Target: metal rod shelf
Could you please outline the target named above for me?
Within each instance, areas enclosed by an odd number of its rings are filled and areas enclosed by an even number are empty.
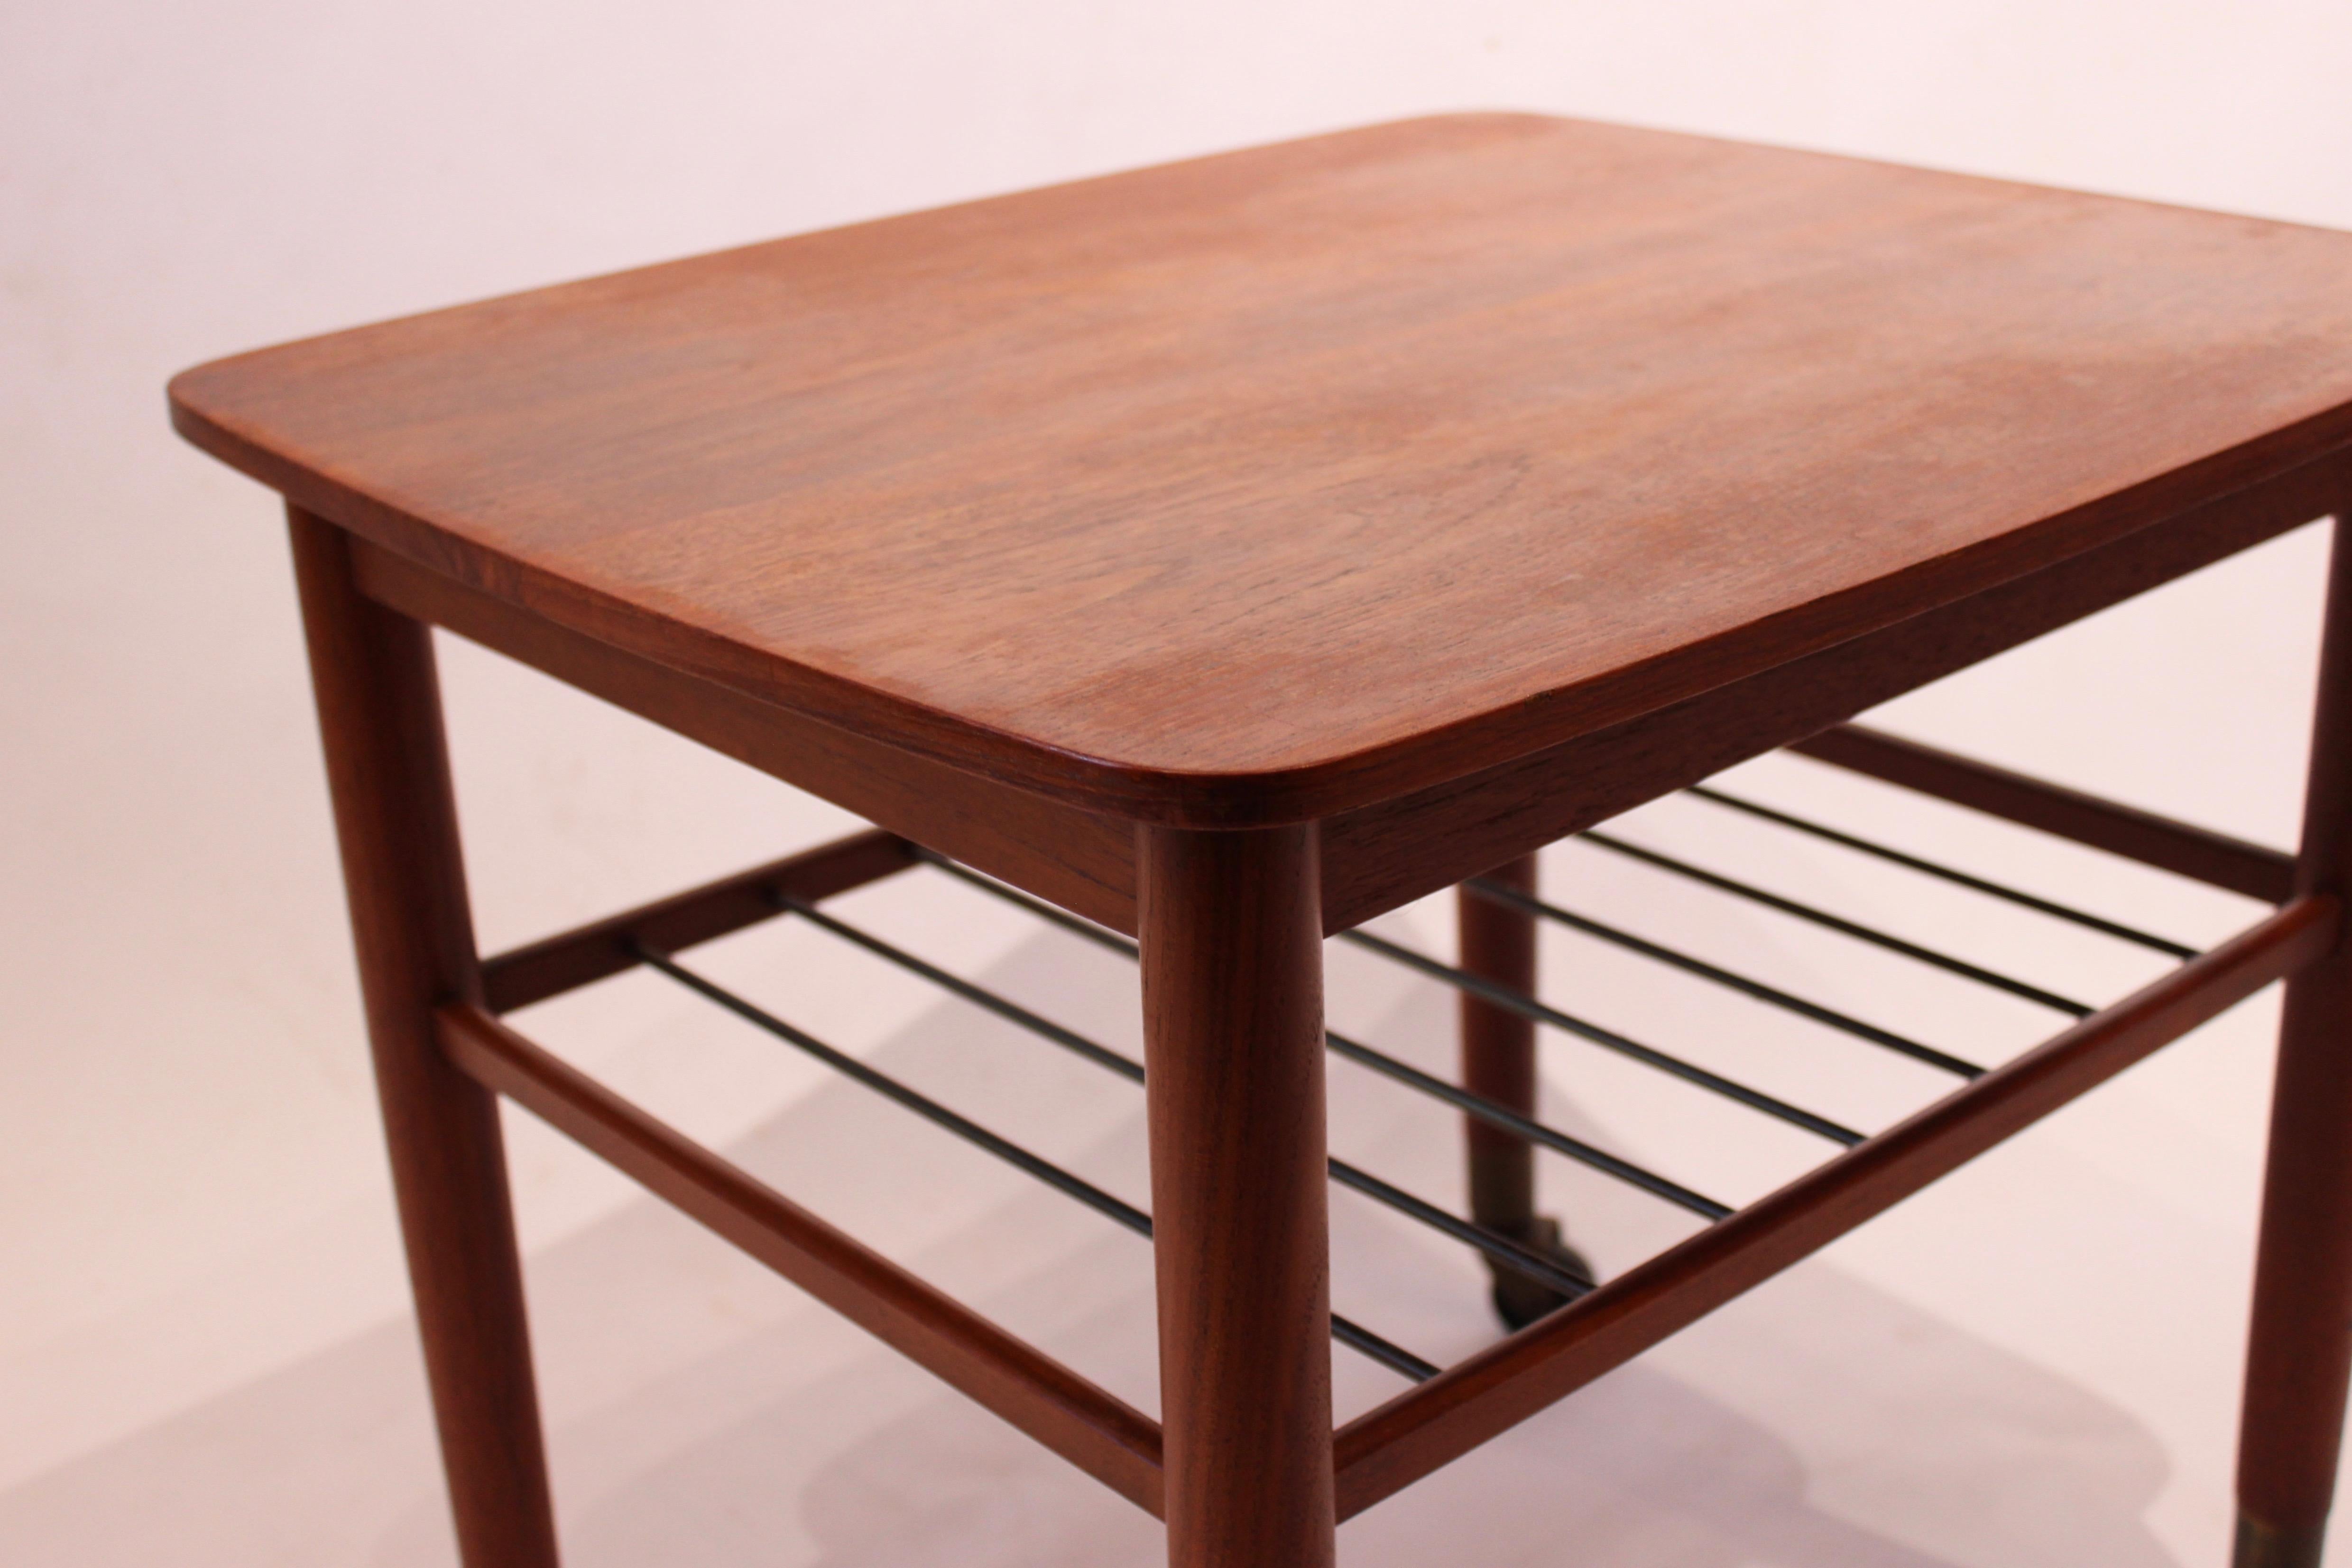
[[[1143,1065],[816,908],[807,900],[788,894],[777,896],[779,905],[838,937],[1136,1083],[1145,1081]],[[1572,1300],[1591,1290],[1593,1282],[1510,1237],[1453,1215],[1336,1157],[1328,1162],[1333,1180],[1456,1240]],[[807,1048],[807,1037],[668,961],[656,965],[736,1012]],[[967,1123],[901,1086],[892,1096],[953,1131],[979,1142]],[[1714,1219],[1729,1210],[1641,1172],[1644,1184],[1686,1200]],[[1032,1156],[1021,1160],[989,1143],[982,1144],[1035,1174],[1055,1169]],[[1122,1222],[1149,1234],[1149,1219],[1131,1209]],[[893,1082],[866,1068],[860,1079],[875,1086]],[[1101,1209],[1105,1205],[1066,1185],[1063,1189]],[[836,1066],[839,1054],[825,1048],[820,1058]],[[1547,1142],[1572,1141],[1544,1129]],[[1378,1056],[1361,1046],[1353,1047],[1361,1056]]]
[[[1335,1314],[1331,1336],[1417,1384],[1349,1422],[1336,1436],[1340,1513],[1349,1516],[1618,1365],[1710,1308],[1749,1288],[2239,1000],[2333,948],[2343,913],[2334,898],[2306,896],[2170,973],[1735,1213],[1687,1192],[1685,1205],[1717,1220],[1528,1327],[1444,1369]],[[1161,1455],[1159,1424],[663,1125],[477,1007],[454,1005],[436,1014],[441,1045],[460,1069],[541,1116],[1147,1509],[1157,1506]],[[963,1119],[691,972],[634,933],[627,915],[583,930],[581,960],[600,945],[703,994],[948,1127]],[[1149,1216],[1024,1150],[987,1133],[981,1143],[1061,1175],[1059,1186],[1139,1234],[1149,1235]],[[1332,1049],[1410,1083],[1419,1071],[1333,1035]],[[1434,1096],[1455,1105],[1476,1098],[1457,1090]],[[693,901],[684,895],[664,908],[665,918]],[[542,950],[569,954],[563,938]],[[1531,1386],[1533,1404],[1511,1391]]]
[[[1494,982],[1360,930],[1340,932],[1340,938],[1520,1016],[1553,1026],[1849,1148],[1862,1142],[1865,1134],[1546,1005]]]
[[[1906,852],[1707,785],[1693,785],[1684,793],[1702,800],[2002,900],[2183,960],[2199,956],[2196,948]]]
[[[1454,1213],[1343,1160],[1328,1160],[1330,1181],[1540,1286],[1562,1303],[1529,1326],[1445,1368],[1337,1313],[1331,1339],[1417,1384],[1341,1430],[1338,1456],[1342,1512],[1358,1512],[1407,1478],[1523,1417],[1527,1411],[1486,1385],[1507,1371],[1541,1384],[1542,1403],[1599,1375],[1685,1321],[1664,1307],[1664,1281],[1687,1300],[1727,1299],[2326,947],[2342,914],[2332,899],[2304,898],[2210,952],[1703,784],[1690,793],[1777,831],[1797,832],[2182,962],[2180,968],[2103,1010],[1614,835],[1587,831],[1586,842],[2081,1020],[2041,1045],[1990,1068],[1601,918],[1482,878],[1462,883],[1463,891],[1965,1079],[1950,1093],[1869,1135],[1379,933],[1353,929],[1334,938],[1513,1015],[1558,1029],[1839,1145],[1839,1152],[1767,1195],[1727,1204],[1355,1038],[1326,1030],[1329,1053],[1461,1114],[1579,1163],[1706,1223],[1602,1284],[1582,1276],[1570,1251],[1548,1252]],[[1141,1415],[611,1095],[478,1010],[457,1007],[442,1014],[443,1041],[464,1070],[545,1115],[720,1230],[1150,1508],[1158,1495],[1160,1432]],[[488,963],[484,990],[490,1013],[523,1006],[636,965],[646,967],[1142,1237],[1153,1234],[1149,1213],[679,963],[676,951],[782,914],[1138,1086],[1146,1083],[1146,1063],[821,906],[838,893],[921,866],[1133,963],[1136,942],[942,855],[878,831],[861,834],[554,936]]]
[[[798,1048],[829,1067],[1142,1236],[1150,1236],[1150,1219],[1143,1211],[962,1116],[675,962],[672,958],[639,944],[636,951],[642,962],[683,986]]]
[[[2076,1018],[2088,1017],[2095,1009],[2085,1004],[1848,920],[1804,903],[1598,831],[1588,830],[1576,839],[1759,904]]]
[[[1139,1084],[1144,1080],[1144,1066],[993,993],[941,969],[876,936],[824,912],[811,901],[793,895],[778,896],[779,906],[943,989]]]
[[[1689,955],[1485,879],[1475,879],[1463,885],[1478,897],[1549,920],[1635,952],[1971,1080],[1986,1070],[1977,1064]]]
[[[1148,1239],[1153,1233],[1149,1214],[982,1126],[678,963],[674,959],[640,943],[634,946],[638,960],[683,986],[969,1142]],[[1417,1383],[1437,1374],[1441,1368],[1334,1313],[1333,1337]],[[1554,1283],[1549,1275],[1570,1279],[1536,1254],[1527,1253],[1525,1259],[1506,1257],[1504,1260]],[[1347,1183],[1367,1192],[1385,1184],[1349,1170]],[[1525,1252],[1503,1237],[1484,1232],[1505,1248]],[[1411,1204],[1419,1204],[1391,1188],[1388,1193]],[[1591,1289],[1591,1281],[1577,1280],[1580,1292]]]
[[[1327,1029],[1326,1044],[1334,1053],[1458,1109],[1713,1221],[1731,1214],[1732,1208],[1632,1163],[1522,1115],[1499,1103],[1434,1077],[1361,1043]],[[917,858],[1003,901],[1023,909],[1132,960],[1139,957],[1138,946],[1126,939],[931,852],[918,849]]]
[[[641,942],[635,957],[691,990],[1141,1236],[1152,1233],[1148,1214],[795,1027]],[[1516,1014],[1564,1031],[1848,1148],[1865,1142],[1865,1134],[1388,939],[1358,929],[1339,939]],[[1473,894],[1573,930],[1970,1080],[1986,1072],[1978,1064],[1580,913],[1480,878],[1464,885]],[[1726,1205],[1331,1030],[1326,1043],[1336,1055],[1716,1223],[1736,1213]],[[814,898],[780,887],[767,894],[773,907],[1138,1086],[1147,1079],[1144,1064],[819,907]],[[1453,1214],[1336,1157],[1328,1163],[1333,1181],[1574,1300],[1591,1293],[1595,1283],[1517,1240]],[[1607,835],[1586,834],[1599,845],[2053,1006],[2087,1015],[2079,1004]],[[1025,912],[1133,961],[1140,956],[1137,943],[929,850],[913,849],[910,857]],[[1438,1375],[1438,1366],[1335,1313],[1331,1330],[1337,1341],[1416,1382]],[[1850,836],[1702,788],[1702,798],[1843,843]],[[2120,928],[2113,932],[2168,952],[2189,950]],[[1968,874],[1921,863],[1919,868],[1972,886]],[[2100,929],[2100,918],[2053,905],[2079,922]],[[2019,894],[2009,901],[2039,909],[2032,895]]]
[[[1734,1211],[1723,1204],[1476,1094],[1455,1086],[1351,1038],[1327,1030],[1325,1041],[1333,1053],[1383,1075],[1496,1127],[1569,1157],[1712,1221],[1726,1217]]]
[[[1140,1086],[1145,1080],[1145,1066],[971,983],[950,974],[885,941],[792,898],[784,905],[827,931],[1112,1071]],[[1328,1163],[1332,1179],[1472,1247],[1510,1267],[1572,1297],[1591,1289],[1591,1282],[1558,1268],[1547,1258],[1493,1230],[1462,1220],[1338,1159]]]

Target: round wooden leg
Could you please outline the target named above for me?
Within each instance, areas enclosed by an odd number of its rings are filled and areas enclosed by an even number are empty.
[[[1171,1568],[1331,1568],[1335,1556],[1319,887],[1315,829],[1311,826],[1240,832],[1143,830],[1139,888],[1164,1439],[1165,1511]]]
[[[1589,1262],[1564,1240],[1559,1219],[1536,1213],[1533,1147],[1521,1138],[1472,1117],[1465,1124],[1470,1214],[1474,1220],[1549,1256],[1588,1281],[1596,1278]],[[1537,1046],[1534,1022],[1465,993],[1460,1001],[1462,1079],[1465,1088],[1532,1118],[1537,1109]],[[1537,929],[1535,916],[1478,896],[1465,887],[1456,893],[1461,966],[1472,973],[1531,995],[1537,979]],[[1489,1259],[1493,1305],[1505,1324],[1515,1331],[1568,1303],[1570,1297]],[[1531,895],[1537,890],[1537,858],[1531,854],[1496,868],[1486,879]]]

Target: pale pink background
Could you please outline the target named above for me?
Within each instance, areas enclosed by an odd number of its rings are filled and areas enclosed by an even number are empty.
[[[196,359],[372,318],[763,237],[1249,142],[1443,108],[1504,106],[1621,118],[2352,227],[2352,11],[2325,4],[1827,3],[1089,4],[33,5],[0,16],[0,1562],[66,1564],[432,1564],[448,1556],[373,1118],[279,531],[269,498],[167,436],[162,383]],[[2220,1563],[2266,1066],[2267,1000],[2250,1005],[1591,1392],[1342,1533],[1346,1561],[1896,1567]],[[1150,1563],[1149,1522],[521,1121],[513,1138],[568,1547],[580,1564]],[[1143,1250],[659,992],[621,986],[551,1009],[544,1029],[596,1068],[1139,1400],[1151,1397]],[[2322,542],[2313,530],[1897,706],[1888,723],[2275,843],[2291,837]],[[462,647],[446,658],[485,941],[504,942],[837,831],[839,813],[705,758]],[[816,1025],[1139,1194],[1133,1102],[795,934],[714,956]],[[1751,784],[2200,938],[2246,911],[1780,763]],[[1130,976],[912,883],[867,895],[869,917],[934,954],[1131,1035]],[[1647,1083],[1553,1050],[1548,1111],[1744,1194],[1786,1172],[1785,1145],[1676,1110]],[[1467,1265],[1340,1202],[1340,1293],[1432,1352],[1459,1353],[1486,1332]],[[1692,911],[1686,929],[1898,1015],[2018,1045],[2018,1018],[1890,974],[1874,978],[1736,911]],[[1335,1069],[1339,1146],[1443,1196],[1452,1177],[1445,1123]],[[1335,1017],[1440,1060],[1444,999],[1335,955]],[[1656,1218],[1558,1172],[1549,1194],[1606,1265],[1664,1240]],[[1790,858],[1853,908],[1908,919],[1916,897],[1848,863]],[[1662,1006],[1639,977],[1560,946],[1549,957],[1594,1005]],[[1568,849],[1547,875],[1637,909],[1657,890]],[[1687,1036],[1749,1022],[1685,997],[1652,1031]],[[1955,904],[1944,928],[1997,955],[2025,939]],[[1655,837],[1704,847],[1717,826],[1668,805]],[[2082,984],[2107,996],[2137,976],[2085,952]],[[1423,908],[1391,929],[1443,946],[1444,910]],[[1351,1408],[1391,1385],[1349,1368]]]

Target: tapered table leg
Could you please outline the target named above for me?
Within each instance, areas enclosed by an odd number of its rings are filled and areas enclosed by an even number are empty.
[[[362,597],[352,584],[346,535],[298,510],[290,514],[293,550],[373,1058],[416,1309],[462,1558],[467,1568],[554,1568],[557,1553],[499,1122],[493,1096],[446,1062],[434,1037],[430,1011],[440,1001],[478,999],[478,984],[429,636],[425,628]]]
[[[1555,1257],[1575,1272],[1591,1277],[1589,1265],[1564,1244],[1558,1221],[1536,1213],[1534,1149],[1526,1140],[1474,1117],[1465,1118],[1469,1205],[1473,1220]],[[1465,992],[1459,996],[1461,1077],[1465,1088],[1531,1118],[1537,1111],[1538,1080],[1535,1022]],[[1538,932],[1534,915],[1480,897],[1465,887],[1456,893],[1459,955],[1463,969],[1528,995],[1537,984]],[[1536,1280],[1489,1261],[1494,1304],[1507,1324],[1516,1329],[1565,1304],[1568,1299]],[[1488,871],[1486,879],[1532,897],[1538,891],[1538,857],[1531,853]]]
[[[2316,1568],[2332,1495],[2352,1358],[2352,946],[2340,939],[2336,951],[2287,982],[2274,1091],[2239,1456],[2236,1568]],[[2352,528],[2336,523],[2298,881],[2299,890],[2352,890]]]
[[[1460,995],[1460,1053],[1463,1087],[1532,1118],[1537,1108],[1535,1023],[1465,992]],[[1465,1117],[1469,1205],[1473,1219],[1512,1237],[1523,1237],[1535,1224],[1533,1148],[1527,1141],[1473,1117]],[[1464,970],[1530,995],[1537,982],[1537,929],[1532,915],[1475,896],[1465,888],[1457,893],[1458,948]],[[1537,857],[1529,855],[1495,868],[1486,879],[1531,896],[1537,890]]]
[[[1223,834],[1143,828],[1139,840],[1139,906],[1165,1452],[1166,1517],[1171,1568],[1330,1568],[1334,1546],[1319,900],[1315,829],[1299,826]]]

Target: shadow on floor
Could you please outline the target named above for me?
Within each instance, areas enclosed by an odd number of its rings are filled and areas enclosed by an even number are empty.
[[[1348,1568],[1567,1564],[1612,1568],[2163,1568],[2175,1563],[2142,1522],[2168,1469],[2150,1432],[2079,1386],[1813,1260],[1342,1530]],[[1115,1568],[1160,1560],[1157,1524],[650,1200],[637,1201],[532,1258],[533,1306],[568,1558],[573,1568],[713,1568],[751,1563],[830,1568]],[[452,1561],[410,1325],[393,1321],[0,1495],[0,1562],[71,1568],[442,1568]],[[794,1100],[731,1151],[743,1163],[1147,1408],[1153,1384],[1149,1248],[1053,1195],[958,1150],[904,1154],[900,1112],[841,1082]],[[1128,1195],[1140,1197],[1140,1108],[1090,1077],[1005,1073],[992,1025],[943,1011],[869,1057]],[[1334,1200],[1335,1291],[1383,1307],[1373,1326],[1443,1358],[1489,1338],[1475,1266],[1359,1205]],[[1334,1075],[1335,1142],[1389,1177],[1456,1203],[1450,1121]],[[1448,1014],[1440,1001],[1404,1003],[1377,1034],[1392,1049],[1435,1059]],[[1579,1240],[1621,1253],[1656,1216],[1596,1204],[1576,1215]],[[1398,1387],[1382,1373],[1349,1365],[1339,1377],[1343,1409],[1360,1409]],[[1024,949],[991,976],[1016,994],[1056,962]],[[908,1160],[938,1197],[908,1203]],[[1551,1103],[1549,1117],[1590,1131],[1573,1105]]]

